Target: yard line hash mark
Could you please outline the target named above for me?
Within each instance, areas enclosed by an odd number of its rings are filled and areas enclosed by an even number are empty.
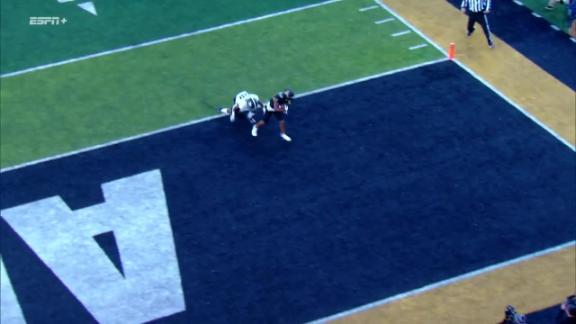
[[[394,18],[386,18],[388,19],[378,20],[380,21],[375,21],[375,24],[381,24],[389,22],[394,20]]]
[[[358,9],[359,12],[364,12],[370,10],[376,9],[380,7],[376,5],[372,5],[374,6],[370,6]]]
[[[391,35],[392,37],[396,37],[404,35],[411,33],[411,31],[410,30],[406,30],[404,31],[398,32]]]
[[[409,47],[409,50],[415,50],[421,48],[426,47],[429,45],[427,44],[420,44],[418,45],[417,45]]]

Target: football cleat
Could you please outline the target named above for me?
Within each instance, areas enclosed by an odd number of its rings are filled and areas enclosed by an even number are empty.
[[[251,133],[253,137],[257,137],[258,133],[258,128],[255,126],[253,126],[251,132]]]
[[[280,134],[280,135],[282,139],[288,142],[291,142],[292,140],[287,134],[283,133]]]
[[[220,111],[222,114],[227,114],[225,115],[229,114],[229,109],[227,108],[221,108]]]

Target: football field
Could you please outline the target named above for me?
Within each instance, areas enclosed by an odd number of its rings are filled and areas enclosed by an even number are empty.
[[[382,9],[359,12],[359,8],[375,5],[372,1],[332,1],[319,6],[254,21],[248,21],[226,28],[213,30],[153,45],[131,49],[77,62],[2,78],[2,166],[4,167],[95,145],[215,114],[217,107],[229,104],[231,98],[238,92],[245,89],[267,96],[285,87],[292,87],[298,94],[331,85],[441,58],[441,53]],[[28,28],[58,28],[62,26],[33,26]],[[374,23],[386,19],[394,19],[385,23]],[[427,46],[414,49],[409,48],[421,45]]]
[[[24,3],[10,0],[2,7],[1,147],[1,216],[2,323],[43,322],[164,323],[279,323],[328,322],[367,304],[386,303],[470,273],[478,273],[574,246],[574,231],[567,225],[576,211],[575,157],[573,147],[458,61],[448,60],[442,48],[381,2],[365,0],[295,1],[215,1],[125,2],[106,0],[90,2],[36,0]],[[229,105],[232,97],[244,89],[266,99],[288,86],[297,94],[286,120],[293,143],[282,142],[274,120],[254,138],[245,119],[232,123],[218,114],[218,108]],[[30,25],[30,16],[58,18],[58,24]]]

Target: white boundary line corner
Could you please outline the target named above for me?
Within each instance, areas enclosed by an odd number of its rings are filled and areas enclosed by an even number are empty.
[[[566,140],[549,127],[544,124],[531,114],[520,106],[515,102],[486,81],[473,71],[457,59],[452,60],[475,78],[511,105],[521,112],[527,117],[540,126],[562,143],[570,148],[572,151],[576,151],[576,146],[572,145]],[[406,25],[423,38],[443,53],[447,53],[444,49],[406,20],[380,0],[374,0],[374,2],[378,4],[393,15],[400,21]]]

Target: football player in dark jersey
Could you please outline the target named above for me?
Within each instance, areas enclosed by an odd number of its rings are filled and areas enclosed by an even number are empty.
[[[292,140],[286,133],[285,115],[287,115],[289,106],[294,98],[294,93],[291,89],[287,89],[281,92],[280,92],[273,96],[270,100],[264,107],[264,114],[263,119],[259,121],[253,126],[252,131],[252,136],[256,137],[258,134],[258,129],[266,125],[269,121],[273,114],[279,123],[280,133],[281,138],[287,142],[291,142]]]

